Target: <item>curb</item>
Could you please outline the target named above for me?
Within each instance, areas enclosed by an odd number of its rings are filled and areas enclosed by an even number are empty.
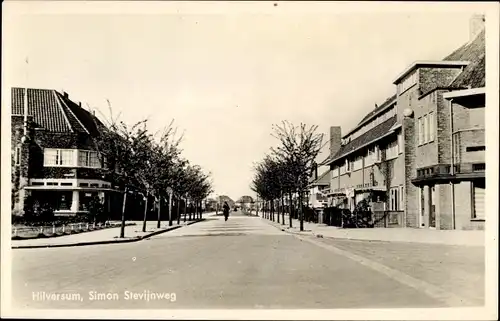
[[[73,247],[95,245],[113,244],[120,243],[126,243],[137,242],[142,240],[147,239],[153,236],[171,231],[180,228],[184,226],[188,226],[196,223],[204,221],[206,219],[200,219],[195,221],[190,222],[184,225],[174,226],[170,227],[147,234],[143,236],[127,239],[117,239],[100,241],[86,242],[72,243],[64,244],[60,244],[40,245],[12,246],[11,249],[22,249],[45,248]]]
[[[371,239],[355,237],[348,237],[328,236],[310,231],[297,232],[288,230],[288,227],[284,228],[280,225],[276,225],[275,223],[271,221],[265,220],[268,224],[284,232],[292,235],[303,236],[312,236],[318,238],[323,238],[335,240],[359,241],[368,242],[393,243],[417,244],[426,245],[434,245],[455,246],[478,247],[484,247],[484,244],[460,244],[440,242],[427,242],[395,240],[387,240]]]

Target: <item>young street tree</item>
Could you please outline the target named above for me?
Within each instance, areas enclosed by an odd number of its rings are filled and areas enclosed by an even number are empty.
[[[142,192],[144,184],[141,178],[141,170],[148,159],[149,153],[145,148],[150,145],[149,139],[147,132],[144,128],[145,121],[139,121],[130,128],[123,122],[112,119],[108,126],[101,128],[100,135],[96,143],[96,145],[102,156],[106,158],[107,164],[105,171],[105,175],[112,184],[113,187],[123,192],[122,219],[120,237],[124,238],[125,218],[125,213],[127,202],[127,194],[132,193]]]
[[[317,125],[309,126],[301,123],[298,127],[287,121],[283,121],[281,126],[274,125],[274,137],[278,139],[281,143],[278,147],[270,149],[274,156],[284,164],[286,164],[286,169],[292,178],[291,187],[298,195],[299,206],[300,230],[303,231],[303,221],[304,217],[303,208],[303,195],[307,188],[308,184],[308,178],[313,166],[314,161],[320,151],[323,135],[316,133]]]

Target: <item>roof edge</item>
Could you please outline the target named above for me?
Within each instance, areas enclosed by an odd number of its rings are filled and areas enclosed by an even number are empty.
[[[85,131],[86,133],[90,135],[90,133],[86,127],[81,121],[75,114],[64,100],[65,99],[61,99],[62,103],[66,106],[69,111],[75,118]],[[62,97],[58,96],[59,99]]]
[[[406,68],[405,68],[403,72],[398,75],[393,82],[393,84],[397,85],[400,81],[400,80],[406,76],[411,72],[418,67],[427,66],[454,66],[458,67],[462,66],[466,66],[471,62],[467,61],[448,61],[444,60],[442,61],[416,61],[412,63]]]
[[[481,88],[464,89],[460,90],[456,90],[446,93],[443,94],[443,98],[448,99],[446,100],[452,99],[458,97],[470,96],[475,95],[485,94],[485,87],[479,87]]]
[[[60,101],[59,100],[58,94],[56,90],[51,90],[57,103],[60,109],[67,124],[70,131],[70,132],[74,133],[74,131],[65,112],[63,107],[62,106]]]
[[[348,152],[337,157],[332,158],[328,163],[328,165],[329,165],[339,160],[368,146],[380,140],[396,133],[396,130],[400,127],[398,126],[393,128],[391,126],[391,129],[386,133],[362,145]]]
[[[386,106],[384,106],[369,118],[358,124],[346,134],[342,136],[342,140],[343,139],[347,137],[360,129],[365,125],[375,118],[377,116],[393,106],[393,104],[397,102],[397,95],[395,95],[385,102]]]

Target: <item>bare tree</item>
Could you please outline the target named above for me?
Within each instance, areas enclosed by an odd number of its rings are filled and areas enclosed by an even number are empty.
[[[298,204],[300,223],[300,230],[303,231],[303,221],[304,217],[302,197],[308,185],[308,178],[315,160],[320,150],[323,135],[316,132],[318,125],[308,126],[302,123],[298,126],[296,126],[287,121],[283,121],[281,126],[274,125],[274,132],[273,136],[279,140],[281,144],[277,147],[271,149],[273,154],[287,166],[287,170],[290,174],[292,179],[291,186],[298,195]]]

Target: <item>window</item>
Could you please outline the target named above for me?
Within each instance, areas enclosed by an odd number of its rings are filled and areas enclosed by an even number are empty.
[[[427,115],[424,115],[423,118],[423,129],[424,133],[423,144],[428,143],[429,139],[429,128],[428,119]]]
[[[398,141],[394,141],[390,143],[389,144],[386,149],[386,158],[387,160],[395,158],[398,156]]]
[[[470,147],[466,147],[466,151],[469,152],[481,151],[485,151],[485,146],[468,146]]]
[[[403,137],[401,132],[399,135],[398,133],[398,150],[399,154],[403,153],[404,147],[404,142]]]
[[[362,169],[363,163],[363,157],[359,156],[357,157],[356,157],[353,163],[352,168],[353,171]]]
[[[376,161],[376,150],[375,145],[374,147],[370,147],[367,151],[367,154],[365,158],[365,167],[373,165]]]
[[[73,159],[74,151],[72,150],[60,150],[61,165],[65,166],[69,166],[73,165]]]
[[[472,218],[475,219],[485,219],[485,181],[476,181],[472,183],[473,201],[473,213]]]
[[[332,176],[330,177],[334,178],[338,176],[338,168],[337,166],[333,166],[332,171]]]
[[[399,210],[403,210],[404,208],[404,186],[400,186],[399,189],[399,194],[400,198],[399,203],[400,201],[399,206]]]
[[[15,165],[20,165],[20,156],[21,150],[20,152],[20,147],[16,147],[15,149],[15,153],[14,158]]]
[[[54,166],[59,164],[58,159],[59,161],[58,154],[58,150],[56,149],[45,149],[44,152],[44,165],[47,166]]]
[[[79,157],[78,166],[86,167],[99,168],[101,167],[97,152],[91,151],[79,151]]]
[[[400,207],[399,206],[400,201],[399,196],[399,187],[394,187],[390,189],[389,206],[389,210],[392,211],[398,211]]]
[[[435,141],[434,140],[435,134],[435,130],[436,126],[435,125],[434,113],[432,112],[431,111],[428,115],[428,119],[429,125],[428,123],[429,129],[429,142]]]
[[[420,145],[424,144],[424,123],[422,117],[421,117],[419,118],[418,119],[418,145]]]
[[[346,172],[350,172],[351,170],[351,161],[348,161],[350,160],[346,158],[345,162]]]
[[[44,166],[74,166],[74,160],[73,156],[75,151],[71,149],[53,149],[46,148],[44,151]]]

